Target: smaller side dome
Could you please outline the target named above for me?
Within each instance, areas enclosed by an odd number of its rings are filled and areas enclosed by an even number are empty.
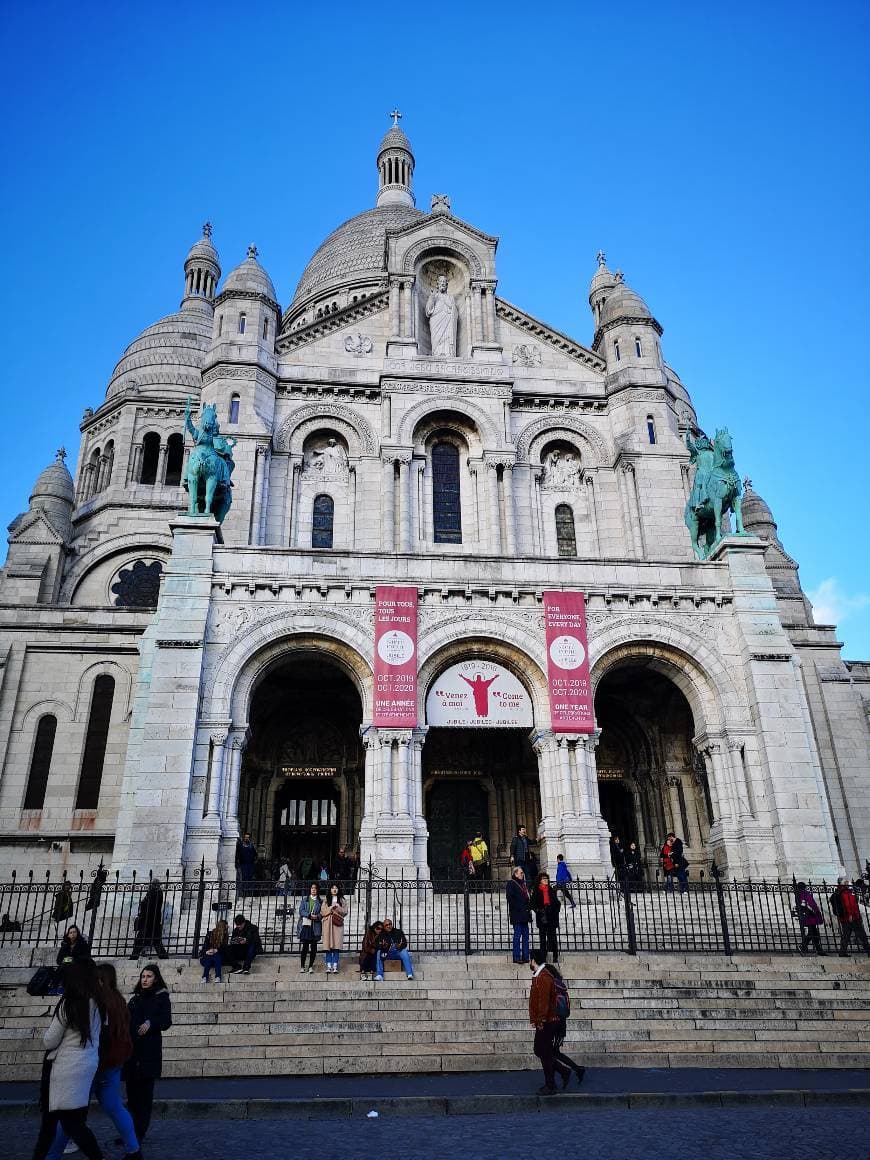
[[[597,257],[598,266],[590,284],[589,298],[592,303],[602,291],[611,290],[616,284],[615,275],[606,267],[606,257],[603,251],[599,250]]]
[[[259,251],[255,245],[249,245],[246,259],[232,270],[227,277],[221,290],[221,298],[234,293],[255,294],[262,295],[277,305],[276,291],[270,277],[258,260]]]
[[[37,478],[30,499],[30,507],[46,507],[45,503],[36,501],[51,501],[56,500],[73,505],[75,496],[73,479],[65,461],[67,452],[62,446],[57,452],[55,461],[43,470]]]
[[[766,540],[778,541],[777,525],[768,504],[754,489],[751,479],[747,477],[743,479],[744,493],[741,506],[743,523],[745,530]]]
[[[614,278],[614,286],[609,291],[601,310],[600,324],[605,325],[620,318],[638,318],[651,319],[652,315],[648,307],[642,298],[625,284],[621,275],[618,271]]]
[[[404,132],[396,122],[387,132],[382,139],[379,149],[379,154],[384,151],[393,148],[403,149],[411,154],[412,148],[409,140]]]
[[[394,122],[382,139],[377,155],[376,164],[379,175],[379,187],[376,202],[376,206],[399,205],[412,207],[416,204],[413,192],[413,176],[415,161],[410,142],[397,121],[403,116],[397,108],[390,114]]]

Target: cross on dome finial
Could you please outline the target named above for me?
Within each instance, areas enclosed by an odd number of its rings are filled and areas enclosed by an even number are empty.
[[[751,478],[748,475],[743,477],[743,486],[746,491],[753,490],[753,486]]]
[[[250,259],[255,259],[258,257],[259,253],[258,249],[256,245],[252,243],[248,246],[247,251],[247,257]]]
[[[398,121],[402,118],[403,114],[396,108],[387,115],[393,118],[393,122],[394,126],[398,126]]]
[[[606,258],[605,254],[603,250],[599,249],[596,258],[599,266],[601,267],[605,266],[606,262]]]
[[[212,237],[213,229],[212,223],[210,221],[206,221],[202,226],[203,236],[209,239]]]
[[[66,458],[67,454],[65,447],[61,446],[56,452],[56,461],[60,463],[64,463]]]

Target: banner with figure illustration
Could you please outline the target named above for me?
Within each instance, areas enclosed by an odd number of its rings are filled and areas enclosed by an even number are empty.
[[[543,595],[548,671],[548,680],[552,730],[561,733],[591,733],[595,730],[594,712],[590,680],[584,594],[580,592],[545,591]]]
[[[375,641],[373,725],[377,727],[415,728],[417,724],[417,587],[377,586],[375,601]]]

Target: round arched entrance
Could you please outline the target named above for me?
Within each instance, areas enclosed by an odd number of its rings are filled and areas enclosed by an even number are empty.
[[[541,813],[538,764],[528,736],[533,724],[532,698],[514,673],[503,664],[482,657],[465,659],[446,666],[430,684],[426,700],[427,735],[422,754],[423,801],[428,832],[428,861],[433,881],[462,878],[461,857],[465,844],[480,832],[489,847],[491,873],[499,878],[508,876],[510,842],[518,824],[525,824],[534,838]]]
[[[691,707],[678,685],[642,657],[622,659],[602,676],[595,694],[595,711],[601,734],[596,756],[601,813],[612,835],[618,835],[624,846],[635,840],[652,870],[657,865],[659,848],[669,830],[674,830],[683,840],[690,855],[699,860],[706,850],[712,817],[706,775],[691,743],[696,730]]]
[[[293,870],[305,878],[324,862],[332,869],[340,847],[355,848],[363,804],[364,759],[359,733],[363,708],[357,686],[336,662],[315,650],[300,649],[271,667],[259,682],[251,698],[249,718],[250,738],[244,757],[240,786],[239,817],[241,831],[248,830],[268,863],[287,857]]]

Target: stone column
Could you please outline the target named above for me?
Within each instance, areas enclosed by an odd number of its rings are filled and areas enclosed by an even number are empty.
[[[495,555],[501,555],[502,549],[501,524],[501,518],[499,496],[498,463],[486,461],[489,499],[489,529],[490,533],[488,539],[491,551]]]
[[[362,817],[360,823],[360,866],[367,864],[370,859],[374,861],[374,841],[377,825],[380,792],[381,742],[378,729],[365,723],[359,729],[365,753]]]
[[[220,827],[221,819],[221,809],[223,790],[223,771],[225,755],[225,748],[229,732],[222,730],[210,734],[210,740],[212,747],[208,794],[206,805],[206,820],[214,822]]]
[[[411,740],[411,760],[409,772],[409,778],[412,789],[412,802],[411,815],[414,838],[414,864],[421,876],[429,877],[428,860],[428,828],[424,812],[422,762],[422,753],[428,728],[422,727],[412,731]]]
[[[728,759],[731,769],[731,775],[735,793],[735,801],[738,816],[742,818],[752,817],[752,811],[743,759],[743,742],[729,737],[726,741]]]
[[[541,498],[540,494],[543,468],[535,468],[530,472],[531,488],[531,506],[532,536],[534,553],[539,555],[545,553],[545,547],[542,528]]]
[[[680,779],[686,806],[688,832],[685,837],[692,850],[696,852],[702,850],[704,844],[699,819],[696,793],[691,776],[685,775]]]
[[[471,305],[472,323],[471,344],[472,348],[484,341],[481,305],[481,290],[479,284],[472,283],[471,290]]]
[[[400,337],[400,281],[394,281],[390,283],[389,292],[390,337],[395,338]]]
[[[563,807],[558,823],[556,837],[559,849],[548,849],[548,859],[554,865],[556,852],[562,852],[577,877],[604,877],[611,872],[609,853],[609,830],[600,812],[594,752],[601,731],[591,735],[557,735],[563,783]],[[565,786],[567,766],[567,787]]]
[[[394,811],[393,799],[394,765],[393,755],[394,735],[381,732],[380,763],[380,795],[378,805],[378,814],[379,822],[383,817],[392,815]]]
[[[167,444],[165,440],[162,440],[159,449],[157,471],[155,479],[155,485],[159,486],[163,486],[165,481],[165,472],[167,452]]]
[[[681,832],[683,830],[682,819],[682,812],[680,807],[679,792],[680,778],[675,776],[668,776],[667,781],[671,820],[671,827],[675,835],[688,839],[688,835]]]
[[[225,803],[222,832],[225,838],[239,838],[239,803],[242,761],[244,752],[248,743],[248,728],[233,729],[229,741],[230,745],[225,797]]]
[[[592,548],[596,556],[601,556],[601,549],[598,524],[597,501],[597,489],[593,475],[587,473],[584,477],[587,501],[587,508],[589,515],[593,541]]]
[[[504,465],[502,481],[503,485],[504,509],[504,518],[506,538],[506,553],[512,557],[516,556],[516,513],[513,480],[513,464]]]
[[[548,729],[544,731],[533,731],[530,735],[531,745],[538,759],[538,767],[542,817],[539,826],[539,833],[546,837],[555,836],[557,828],[557,789],[554,778],[552,757],[556,744],[554,736]]]
[[[405,301],[404,304],[404,335],[409,338],[413,338],[414,334],[413,297],[413,280],[408,280],[403,284]]]
[[[383,550],[391,555],[395,550],[395,475],[394,460],[390,458],[383,462],[382,512],[383,518],[382,528]]]
[[[399,498],[400,520],[400,537],[399,550],[404,553],[411,552],[411,506],[412,500],[410,488],[410,453],[404,454],[398,457],[399,467]]]
[[[143,450],[142,442],[133,445],[130,460],[127,479],[127,483],[138,483],[140,478],[141,470],[141,462]]]
[[[264,479],[268,465],[268,446],[258,443],[255,448],[254,465],[253,495],[249,542],[254,545],[261,543],[261,527],[264,504]]]
[[[299,507],[301,487],[302,456],[289,456],[288,470],[291,474],[289,507],[290,511],[290,524],[287,539],[289,546],[300,546],[299,541]]]
[[[497,340],[497,333],[495,285],[485,288],[485,300],[484,304],[485,308],[486,330],[486,342],[492,345],[496,344]]]

